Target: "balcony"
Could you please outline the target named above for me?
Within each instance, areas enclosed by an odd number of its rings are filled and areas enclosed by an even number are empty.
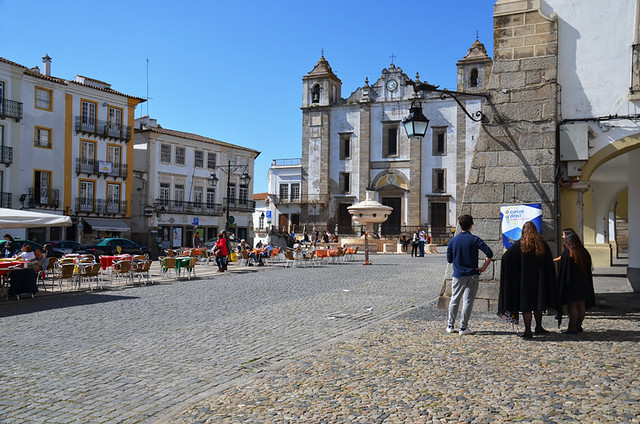
[[[303,203],[302,199],[300,195],[296,196],[295,195],[287,196],[270,195],[271,201],[275,204],[299,204]]]
[[[11,118],[15,119],[17,123],[22,119],[23,115],[23,103],[6,99],[2,99],[0,102],[0,119]]]
[[[29,208],[46,208],[57,209],[59,206],[59,189],[48,190],[42,190],[38,187],[33,187],[29,189],[27,203]],[[21,195],[21,204],[23,200]]]
[[[107,121],[97,120],[89,122],[84,121],[82,116],[75,116],[75,129],[76,133],[81,133],[92,136],[97,136],[103,138],[109,138],[121,141],[128,142],[131,135],[131,126],[124,126],[121,124],[111,123]]]
[[[255,201],[249,200],[248,199],[230,198],[231,199],[224,198],[224,205],[228,205],[230,211],[250,212],[254,212],[255,208]],[[227,204],[227,199],[229,201]]]
[[[274,194],[269,194],[269,198],[272,203],[277,204],[302,204],[325,203],[329,203],[329,196],[325,195],[311,194],[313,195],[306,194],[298,195],[300,196],[291,195],[284,197],[279,196]]]
[[[1,146],[0,149],[0,163],[6,164],[8,165],[12,163],[13,161],[13,148],[11,147],[5,146]]]
[[[276,159],[272,160],[272,165],[270,166],[297,166],[301,165],[301,158],[293,158],[289,159]]]
[[[0,192],[0,207],[5,208],[11,208],[12,206],[12,193]]]
[[[155,213],[166,213],[195,214],[203,216],[222,216],[223,212],[222,205],[217,203],[201,202],[191,202],[176,200],[156,199],[154,206]]]
[[[83,173],[90,175],[110,176],[115,178],[119,177],[125,179],[127,175],[127,165],[115,162],[101,161],[87,160],[80,158],[76,158],[76,172],[78,175]]]
[[[76,212],[80,214],[96,214],[101,216],[114,215],[122,215],[126,214],[126,201],[116,201],[104,199],[84,199],[76,198],[74,202],[76,206]]]

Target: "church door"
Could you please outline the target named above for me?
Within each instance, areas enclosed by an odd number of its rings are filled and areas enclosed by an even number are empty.
[[[346,203],[339,203],[338,206],[338,232],[341,234],[353,234],[352,219],[351,215],[347,209],[352,204]]]
[[[401,207],[401,198],[397,197],[381,197],[381,203],[386,206],[390,206],[394,209],[388,218],[382,225],[382,235],[396,235],[400,234],[401,228],[401,218],[402,214]],[[377,226],[373,228],[377,230]]]
[[[446,220],[447,216],[447,203],[430,203],[430,220],[431,226],[432,238],[442,238],[447,236]]]

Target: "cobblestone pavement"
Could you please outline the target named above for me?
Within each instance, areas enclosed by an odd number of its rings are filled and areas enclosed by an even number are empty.
[[[0,380],[0,423],[45,423],[156,422],[180,415],[192,405],[227,387],[231,387],[278,365],[355,334],[357,330],[385,321],[418,305],[431,303],[438,295],[446,264],[442,253],[417,259],[404,255],[373,255],[371,267],[355,263],[307,268],[258,267],[238,268],[228,274],[218,274],[205,267],[198,267],[198,279],[164,282],[148,286],[59,295],[0,302],[0,323],[2,330]]]
[[[258,376],[207,398],[175,416],[171,423],[489,423],[516,422],[539,423],[640,423],[640,364],[638,353],[640,338],[639,312],[620,315],[605,311],[591,313],[585,322],[585,332],[576,337],[559,333],[549,316],[544,318],[551,334],[524,340],[517,336],[512,327],[490,315],[474,315],[472,321],[479,334],[463,336],[445,333],[444,312],[422,307],[327,347],[296,358],[284,366],[266,371]]]

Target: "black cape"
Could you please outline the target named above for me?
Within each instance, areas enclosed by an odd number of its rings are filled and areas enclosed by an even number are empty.
[[[516,241],[503,255],[501,262],[501,270],[498,309],[498,316],[511,317],[516,320],[519,312],[540,311],[557,307],[557,285],[556,274],[552,256],[549,246],[545,242],[545,253],[541,256],[536,256],[534,252],[524,254],[521,249],[520,241]]]
[[[595,297],[592,273],[590,266],[587,274],[584,274],[571,257],[569,251],[565,249],[561,257],[558,276],[560,291],[560,300],[562,305],[568,305],[570,301],[577,301],[584,300],[586,309],[595,305]]]

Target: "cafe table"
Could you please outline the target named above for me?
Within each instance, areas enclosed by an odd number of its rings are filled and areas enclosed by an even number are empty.
[[[183,267],[188,268],[190,264],[191,258],[192,257],[186,256],[181,256],[174,258],[176,259],[176,263],[175,267],[177,275],[179,276]]]
[[[125,254],[123,255],[106,255],[100,256],[100,263],[103,270],[105,270],[108,268],[112,267],[114,261],[129,260],[130,262],[132,258],[131,255]]]

